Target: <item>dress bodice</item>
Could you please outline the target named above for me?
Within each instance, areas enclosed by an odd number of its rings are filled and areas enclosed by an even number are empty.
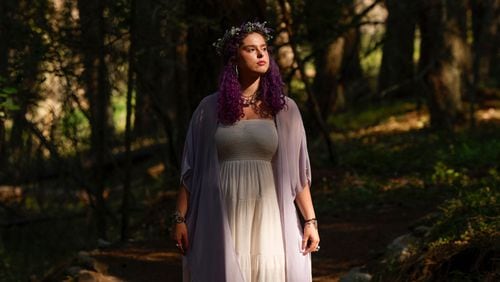
[[[218,153],[219,161],[238,160],[264,160],[271,161],[277,149],[278,143],[278,136],[274,121],[269,119],[253,119],[249,120],[241,120],[232,125],[219,125],[215,135],[215,139]]]

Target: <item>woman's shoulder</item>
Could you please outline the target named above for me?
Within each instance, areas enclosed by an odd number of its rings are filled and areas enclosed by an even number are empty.
[[[217,92],[210,94],[204,97],[200,102],[198,106],[199,107],[204,107],[209,106],[216,105],[217,102],[217,98],[218,92]]]
[[[288,114],[295,114],[300,113],[299,109],[295,101],[295,100],[288,96],[285,96],[285,105],[284,112]]]
[[[198,105],[193,113],[193,115],[197,115],[199,113],[205,113],[215,111],[217,107],[216,108],[217,102],[217,92],[215,92],[202,98]]]

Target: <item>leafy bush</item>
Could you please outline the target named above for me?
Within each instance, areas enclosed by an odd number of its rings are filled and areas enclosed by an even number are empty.
[[[500,187],[500,178],[496,169],[490,169],[488,176],[472,185],[460,188],[457,196],[445,201],[439,208],[440,214],[436,219],[432,220],[432,227],[430,232],[418,245],[417,250],[401,266],[394,263],[388,266],[381,272],[376,275],[375,281],[496,281],[500,278],[497,259],[500,254],[500,218],[499,209]],[[451,169],[446,168],[443,164],[438,164],[436,168],[435,180],[452,185],[457,181],[461,181],[461,174]]]

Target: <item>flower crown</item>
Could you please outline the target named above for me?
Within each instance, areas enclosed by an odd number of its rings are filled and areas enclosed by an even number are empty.
[[[220,38],[215,42],[212,45],[216,48],[216,52],[222,56],[225,45],[232,39],[242,34],[246,34],[254,32],[258,32],[264,35],[266,42],[273,38],[271,34],[272,30],[264,25],[268,22],[247,22],[238,27],[234,26],[227,30],[226,31],[223,37]]]

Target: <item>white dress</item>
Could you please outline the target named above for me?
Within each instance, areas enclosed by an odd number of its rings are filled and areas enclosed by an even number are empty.
[[[230,126],[219,125],[215,135],[221,172],[220,178],[223,200],[226,207],[234,246],[242,273],[246,282],[285,282],[285,264],[283,240],[283,236],[281,228],[280,215],[273,175],[271,160],[277,149],[278,143],[278,137],[274,121],[266,119],[255,119],[251,120],[241,120]]]

